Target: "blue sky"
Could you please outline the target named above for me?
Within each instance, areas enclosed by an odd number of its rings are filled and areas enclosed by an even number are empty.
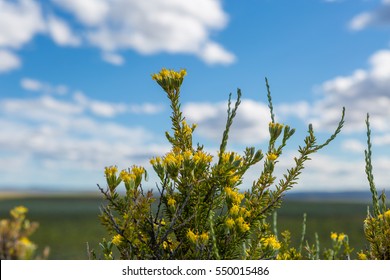
[[[314,155],[306,168],[296,189],[302,191],[368,190],[364,172],[365,114],[370,112],[373,134],[374,172],[378,187],[385,188],[390,180],[390,0],[384,0],[277,0],[255,0],[233,1],[209,0],[186,1],[174,0],[91,0],[87,1],[69,0],[0,0],[0,188],[40,187],[73,190],[96,190],[96,183],[104,185],[104,166],[116,164],[121,169],[136,164],[149,168],[148,158],[163,154],[170,149],[163,132],[170,129],[168,100],[163,92],[151,79],[150,75],[163,67],[178,69],[185,68],[188,73],[182,88],[182,108],[188,121],[198,123],[194,141],[205,144],[207,150],[214,153],[218,148],[225,120],[228,94],[239,88],[243,91],[243,100],[231,133],[229,149],[242,152],[246,145],[266,149],[269,118],[264,77],[269,78],[277,120],[296,128],[296,133],[280,158],[278,174],[292,166],[298,145],[302,145],[308,123],[313,123],[319,141],[324,140],[336,127],[342,108],[346,106],[346,124],[340,136],[325,149]],[[250,183],[260,171],[258,166],[248,173],[245,184]],[[150,169],[150,178],[146,185],[154,186],[156,179]]]

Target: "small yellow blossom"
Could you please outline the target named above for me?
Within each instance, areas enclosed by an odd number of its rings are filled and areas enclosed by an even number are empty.
[[[135,178],[134,174],[132,174],[126,171],[127,170],[122,170],[119,175],[123,182],[128,183],[132,180],[136,179]]]
[[[281,245],[278,241],[274,235],[272,235],[268,237],[263,240],[265,246],[268,246],[274,250],[276,250],[280,249]]]
[[[168,248],[168,244],[165,240],[162,245],[163,245],[163,249],[166,250]]]
[[[21,237],[23,238],[19,239],[20,244],[22,244],[24,246],[28,246],[32,245],[32,242],[26,237]]]
[[[139,166],[133,165],[131,169],[131,173],[135,175],[135,177],[139,177],[143,175],[145,173],[145,169],[144,168]]]
[[[167,202],[168,206],[174,207],[176,203],[176,200],[174,198],[170,197]]]
[[[112,166],[108,167],[105,167],[105,174],[107,178],[108,178],[112,176],[116,175],[116,174],[118,170],[117,166]]]
[[[229,213],[232,215],[237,215],[239,213],[240,207],[236,204],[235,204],[230,208]]]
[[[234,227],[235,223],[233,219],[232,218],[227,218],[229,219],[226,219],[225,224],[229,229],[230,227],[230,229]]]
[[[338,236],[338,241],[340,242],[344,240],[346,236],[344,233],[340,233]]]
[[[115,235],[112,239],[112,243],[117,246],[118,246],[122,243],[123,239],[123,237],[119,234]]]
[[[209,234],[206,232],[205,232],[201,234],[200,233],[199,238],[203,244],[206,244],[208,242],[209,238]]]
[[[390,219],[390,210],[389,210],[385,212],[384,215],[386,219]]]
[[[332,240],[336,241],[338,236],[338,234],[334,232],[332,232],[330,236]]]
[[[271,153],[267,155],[267,159],[270,161],[275,161],[278,157],[278,155],[274,153]]]
[[[361,252],[359,253],[358,254],[358,259],[361,260],[367,260],[367,255],[365,253]]]
[[[26,216],[25,215],[28,211],[28,209],[26,207],[22,206],[18,206],[14,208],[10,211],[10,213],[14,218],[18,218]]]
[[[187,237],[192,243],[196,243],[198,238],[198,235],[194,233],[190,228],[187,232]]]

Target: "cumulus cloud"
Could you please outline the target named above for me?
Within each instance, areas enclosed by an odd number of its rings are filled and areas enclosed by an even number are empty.
[[[332,130],[337,124],[340,114],[342,105],[347,108],[346,124],[343,132],[360,132],[365,130],[365,125],[364,121],[367,113],[370,113],[370,120],[372,129],[378,132],[390,132],[390,113],[388,109],[390,105],[390,97],[389,93],[390,83],[390,50],[379,50],[371,56],[369,60],[370,67],[367,69],[358,69],[348,76],[342,76],[336,77],[323,83],[321,87],[323,94],[323,98],[314,103],[311,108],[311,122],[321,129]]]
[[[20,84],[22,88],[26,90],[31,91],[47,94],[51,94],[64,95],[68,93],[69,91],[68,87],[65,85],[59,84],[61,85],[52,85],[49,83],[43,82],[35,79],[29,78],[25,78],[21,79]]]
[[[195,2],[172,0],[167,1],[157,0],[142,1],[128,0],[120,0],[116,1],[104,0],[78,1],[74,0],[52,0],[56,5],[72,14],[85,30],[87,41],[103,51],[103,59],[111,63],[119,65],[123,63],[115,51],[132,49],[143,54],[153,54],[161,52],[195,54],[209,64],[229,64],[234,62],[235,56],[220,45],[210,39],[212,31],[220,30],[226,27],[228,18],[222,7],[221,0],[199,0]]]
[[[268,126],[270,119],[268,106],[248,99],[243,99],[237,113],[237,115],[230,131],[229,138],[232,142],[240,144],[249,145],[262,142],[269,137]],[[216,141],[220,141],[223,132],[226,124],[227,112],[227,102],[220,102],[218,103],[188,103],[183,106],[183,110],[184,114],[189,121],[198,124],[196,132],[203,137]]]
[[[154,133],[140,126],[126,126],[119,124],[112,120],[97,118],[90,114],[87,108],[74,99],[66,101],[55,96],[46,95],[28,99],[0,99],[0,125],[1,129],[0,140],[0,174],[3,178],[2,182],[19,183],[24,183],[24,178],[28,178],[27,183],[45,185],[57,182],[64,185],[79,185],[84,183],[82,173],[92,172],[94,176],[101,174],[104,166],[115,164],[124,169],[132,164],[146,164],[150,157],[161,154],[170,149],[164,144],[160,143]],[[51,178],[51,172],[58,172],[62,173]],[[20,179],[20,170],[26,170],[25,174]],[[91,177],[84,176],[92,185]],[[68,176],[73,173],[78,176]],[[104,106],[103,101],[99,105]]]
[[[18,68],[21,66],[21,62],[18,56],[17,56],[12,52],[5,50],[0,49],[0,73],[8,72]]]
[[[20,0],[10,1],[0,0],[0,48],[5,47],[18,49],[31,40],[36,34],[45,31],[45,24],[43,20],[40,6],[36,1],[30,0]]]
[[[378,8],[372,11],[363,12],[359,14],[352,18],[349,24],[350,29],[357,31],[359,31],[368,27],[373,26],[389,26],[390,24],[390,1],[386,0],[382,0],[382,5]]]
[[[20,67],[21,63],[15,52],[33,40],[36,35],[41,34],[51,37],[56,44],[62,47],[68,46],[75,47],[88,44],[101,50],[103,60],[117,66],[124,64],[125,60],[119,53],[132,50],[145,55],[150,55],[164,52],[185,54],[197,56],[206,63],[212,65],[217,64],[228,65],[236,61],[235,55],[220,44],[212,40],[212,34],[225,28],[228,22],[228,17],[223,9],[221,0],[200,0],[196,1],[160,0],[139,1],[133,0],[91,0],[87,1],[69,0],[52,0],[50,9],[43,9],[41,2],[34,0],[18,0],[12,1],[0,0],[0,49],[3,59],[0,63],[0,73],[10,71]],[[70,13],[70,17],[60,17],[56,14]]]
[[[81,43],[81,39],[76,36],[72,31],[67,23],[63,20],[55,16],[52,15],[48,17],[47,24],[48,31],[53,40],[59,45],[62,46],[79,46]]]

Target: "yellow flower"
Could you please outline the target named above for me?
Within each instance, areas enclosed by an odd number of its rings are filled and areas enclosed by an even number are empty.
[[[18,206],[14,208],[10,211],[10,213],[14,218],[18,218],[26,216],[25,215],[28,211],[28,209],[26,207],[22,206]]]
[[[340,233],[338,236],[338,241],[340,242],[344,240],[346,236],[344,233]]]
[[[280,249],[281,246],[280,241],[279,243],[274,235],[272,235],[268,237],[263,240],[265,246],[268,247],[268,246],[274,250],[276,250]]]
[[[203,244],[206,244],[208,242],[209,238],[209,234],[206,232],[202,233],[199,237],[199,238]]]
[[[187,232],[187,237],[192,243],[196,243],[197,239],[198,239],[198,235],[194,233],[190,228]]]
[[[27,247],[28,246],[32,245],[32,242],[26,237],[21,237],[23,238],[19,239],[20,244],[22,244],[22,245]]]
[[[132,180],[136,179],[134,178],[136,177],[132,174],[131,174],[125,170],[122,170],[119,175],[123,182],[128,183]]]
[[[239,213],[240,207],[236,204],[235,204],[230,208],[229,213],[232,215],[237,215]]]
[[[144,168],[139,166],[133,165],[131,169],[132,174],[136,175],[135,176],[135,177],[139,177],[143,175],[145,173],[145,169]]]
[[[267,155],[267,159],[270,161],[275,161],[278,157],[278,155],[274,153],[271,153]]]
[[[358,254],[358,259],[361,260],[367,260],[367,255],[365,253],[361,252],[359,253]]]
[[[176,200],[174,198],[170,197],[167,202],[168,206],[174,207],[176,203]]]
[[[385,212],[384,215],[386,219],[390,219],[390,210],[389,210]]]
[[[111,166],[109,167],[105,167],[105,174],[107,178],[112,176],[116,175],[116,174],[118,170],[116,166]]]
[[[115,235],[112,239],[112,243],[117,246],[118,246],[122,243],[123,239],[123,237],[119,234]]]
[[[168,246],[168,244],[165,240],[162,245],[163,245],[163,249],[166,250]]]
[[[162,70],[158,73],[152,74],[152,79],[156,81],[170,96],[175,90],[178,91],[183,81],[184,77],[187,73],[186,70],[183,69],[178,72],[175,71],[170,69],[162,68]]]
[[[330,236],[332,240],[336,241],[337,239],[338,234],[334,232],[332,232]]]
[[[152,166],[159,164],[161,164],[161,158],[159,157],[155,157],[157,158],[152,158],[150,161],[151,165],[154,165]]]
[[[230,229],[234,227],[235,223],[233,219],[232,218],[227,218],[229,219],[226,219],[225,224],[229,229],[230,227]]]

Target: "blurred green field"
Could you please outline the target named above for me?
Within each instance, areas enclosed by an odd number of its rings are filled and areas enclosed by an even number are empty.
[[[99,252],[99,243],[106,234],[98,219],[99,206],[103,203],[102,199],[94,197],[60,196],[47,197],[11,198],[0,200],[0,218],[8,217],[10,209],[18,205],[25,205],[29,210],[28,219],[39,222],[40,228],[30,237],[39,247],[38,252],[46,245],[50,247],[50,254],[49,259],[88,259],[87,252],[87,241],[89,246]],[[279,235],[284,229],[289,229],[292,234],[294,244],[298,244],[301,234],[303,213],[307,213],[307,238],[313,242],[315,232],[319,233],[321,248],[330,247],[330,232],[345,232],[349,237],[351,246],[355,248],[354,253],[366,247],[363,230],[363,222],[367,212],[367,204],[360,202],[333,202],[286,200],[278,213],[278,229]]]

